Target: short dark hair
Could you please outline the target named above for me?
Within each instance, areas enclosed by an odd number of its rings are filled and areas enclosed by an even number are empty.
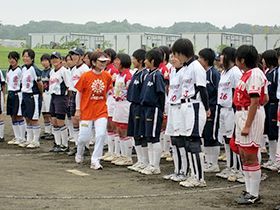
[[[177,40],[176,40],[173,45],[171,49],[171,50],[173,54],[178,53],[180,53],[186,56],[187,58],[194,57],[194,51],[192,42],[189,39],[181,38]]]
[[[42,63],[43,60],[48,60],[50,63],[51,58],[50,54],[48,54],[46,53],[42,55],[40,59]]]
[[[94,67],[94,64],[93,66],[92,61],[96,62],[99,57],[103,56],[107,57],[107,54],[101,51],[98,51],[91,53],[90,60],[90,67]]]
[[[15,51],[12,51],[8,54],[8,58],[12,58],[17,61],[21,58],[20,57],[19,53]]]
[[[72,55],[68,53],[65,57],[65,59],[66,61],[68,56],[73,62]]]
[[[278,66],[278,62],[277,53],[275,50],[266,50],[262,55],[262,57],[265,61],[266,65],[268,68],[273,67],[273,68],[277,66]]]
[[[31,49],[25,49],[26,50],[23,50],[22,56],[27,52],[28,55],[32,60],[33,58],[32,63],[34,63],[35,57],[35,52]]]
[[[142,67],[145,67],[145,63],[144,62],[145,58],[146,50],[142,49],[139,49],[135,51],[132,56],[136,58],[136,60],[140,63],[141,60],[142,62]]]
[[[225,69],[225,70],[229,70],[230,62],[231,60],[234,64],[235,62],[235,57],[236,49],[232,47],[227,47],[223,49],[222,52],[223,57],[224,55],[223,61],[223,65]]]
[[[161,63],[162,63],[161,53],[160,53],[159,49],[153,49],[149,50],[146,54],[145,57],[150,63],[153,59],[154,61],[154,67],[158,68],[160,64]]]
[[[208,65],[211,66],[215,65],[214,64],[215,56],[215,52],[210,48],[205,48],[199,51],[199,56],[203,58],[206,61],[208,61]]]
[[[116,53],[113,49],[109,48],[107,49],[104,50],[104,51],[107,55],[111,57],[111,59],[110,63],[114,63],[112,62],[114,61],[116,57]]]
[[[258,53],[256,49],[253,45],[241,45],[236,51],[236,60],[241,61],[243,59],[244,59],[245,65],[249,68],[253,68],[257,67],[259,57]]]
[[[121,63],[121,66],[124,68],[130,68],[131,64],[131,59],[129,55],[124,53],[118,53],[116,56],[116,58],[120,59]]]
[[[160,46],[159,48],[163,50],[165,55],[165,61],[168,62],[169,62],[170,56],[170,48],[166,46]]]
[[[85,57],[87,55],[89,59],[90,59],[90,58],[93,53],[94,52],[88,51],[87,51],[84,56]]]

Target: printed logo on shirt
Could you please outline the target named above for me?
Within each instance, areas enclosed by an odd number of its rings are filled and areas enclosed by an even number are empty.
[[[90,127],[86,124],[81,124],[81,127]]]
[[[136,85],[140,84],[139,83],[138,79],[137,81],[136,79],[133,84]]]
[[[78,75],[74,75],[71,79],[72,81],[79,80],[80,76]]]
[[[95,93],[102,93],[104,91],[105,87],[104,82],[101,80],[98,79],[93,82],[91,88],[92,86],[92,91]]]
[[[147,86],[153,86],[153,82],[149,81],[147,84]]]

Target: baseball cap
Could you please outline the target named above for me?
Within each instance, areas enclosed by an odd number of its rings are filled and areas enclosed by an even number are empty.
[[[55,51],[51,53],[51,59],[54,57],[61,59],[62,57],[60,53]]]
[[[215,60],[220,60],[221,53],[217,52],[215,54]]]
[[[111,60],[103,55],[101,56],[96,60],[103,61],[104,61]]]
[[[83,49],[79,47],[77,47],[73,49],[69,52],[72,56],[73,54],[80,55],[84,55],[85,54]]]

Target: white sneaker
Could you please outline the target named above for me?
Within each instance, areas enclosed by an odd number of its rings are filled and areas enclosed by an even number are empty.
[[[147,165],[143,163],[142,163],[136,168],[135,169],[136,172],[140,172],[140,170],[142,170],[147,167]]]
[[[280,170],[280,162],[278,161],[276,162],[270,166],[269,166],[266,168],[273,171],[277,171]]]
[[[174,160],[172,155],[166,158],[167,163],[168,162],[172,162]]]
[[[38,142],[34,142],[32,141],[31,143],[26,146],[26,148],[39,148],[40,147],[40,143]]]
[[[155,167],[150,165],[150,166],[147,167],[141,171],[142,174],[149,175],[156,175],[161,173],[160,168],[155,168]]]
[[[187,180],[179,183],[181,186],[188,187],[206,187],[206,181],[201,179],[202,180],[199,180],[194,177],[189,177]]]
[[[161,155],[161,158],[166,158],[171,156],[171,153],[168,151],[163,151]]]
[[[266,162],[267,163],[261,164],[263,165],[260,167],[265,168],[267,169],[267,168],[275,163],[275,161],[272,161],[270,160]]]
[[[90,169],[91,168],[97,170],[102,170],[103,168],[103,166],[99,163],[91,163]]]
[[[227,179],[231,173],[232,172],[230,168],[225,168],[225,169],[221,171],[221,172],[216,174],[217,177],[219,177]]]
[[[132,165],[133,164],[133,160],[131,159],[126,158],[121,161],[116,162],[115,165],[120,166],[125,166]]]
[[[23,148],[28,146],[31,142],[30,142],[25,141],[17,146],[22,147],[23,147]]]
[[[76,153],[75,158],[75,162],[79,164],[81,164],[83,162],[84,158],[83,156],[79,155]]]
[[[104,157],[104,161],[106,161],[110,162],[116,157],[115,154],[109,154],[111,155],[105,158]]]
[[[27,140],[24,139],[19,138],[19,140],[18,138],[15,144],[16,144],[18,145],[23,143]]]
[[[177,182],[181,182],[187,180],[188,177],[186,175],[182,174],[177,174],[177,175],[170,178],[171,180]]]
[[[108,153],[104,153],[106,154],[102,156],[101,159],[102,160],[103,160],[108,157],[111,156],[111,153],[107,152]]]
[[[215,165],[217,166],[210,164],[209,163],[208,168],[207,166],[204,170],[204,172],[212,173],[216,172],[220,172],[220,170],[219,165]]]
[[[241,171],[233,170],[231,174],[229,175],[228,180],[229,181],[233,182],[238,181],[238,182],[243,182],[244,179],[245,181],[243,173]],[[238,180],[239,178],[239,181]]]
[[[134,171],[138,169],[138,168],[141,164],[141,162],[137,162],[131,166],[126,167],[130,170],[133,170]]]
[[[117,160],[112,161],[112,163],[116,165],[117,163],[121,163],[127,160],[128,159],[124,156],[119,157]]]
[[[14,138],[6,143],[9,145],[17,145],[18,143],[17,144],[18,140],[17,138]]]
[[[176,176],[176,174],[174,171],[173,173],[166,175],[163,176],[163,179],[167,180],[171,179]]]

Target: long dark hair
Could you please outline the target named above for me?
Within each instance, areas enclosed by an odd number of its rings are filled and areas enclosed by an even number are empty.
[[[11,58],[17,61],[18,62],[20,58],[20,57],[19,53],[15,51],[13,51],[9,53],[8,56],[9,60]],[[10,65],[8,70],[12,69],[12,66]]]
[[[235,57],[236,49],[231,47],[227,47],[223,49],[222,52],[223,57],[224,55],[223,61],[223,65],[225,70],[228,71],[230,66],[230,61],[232,61],[235,65]]]

